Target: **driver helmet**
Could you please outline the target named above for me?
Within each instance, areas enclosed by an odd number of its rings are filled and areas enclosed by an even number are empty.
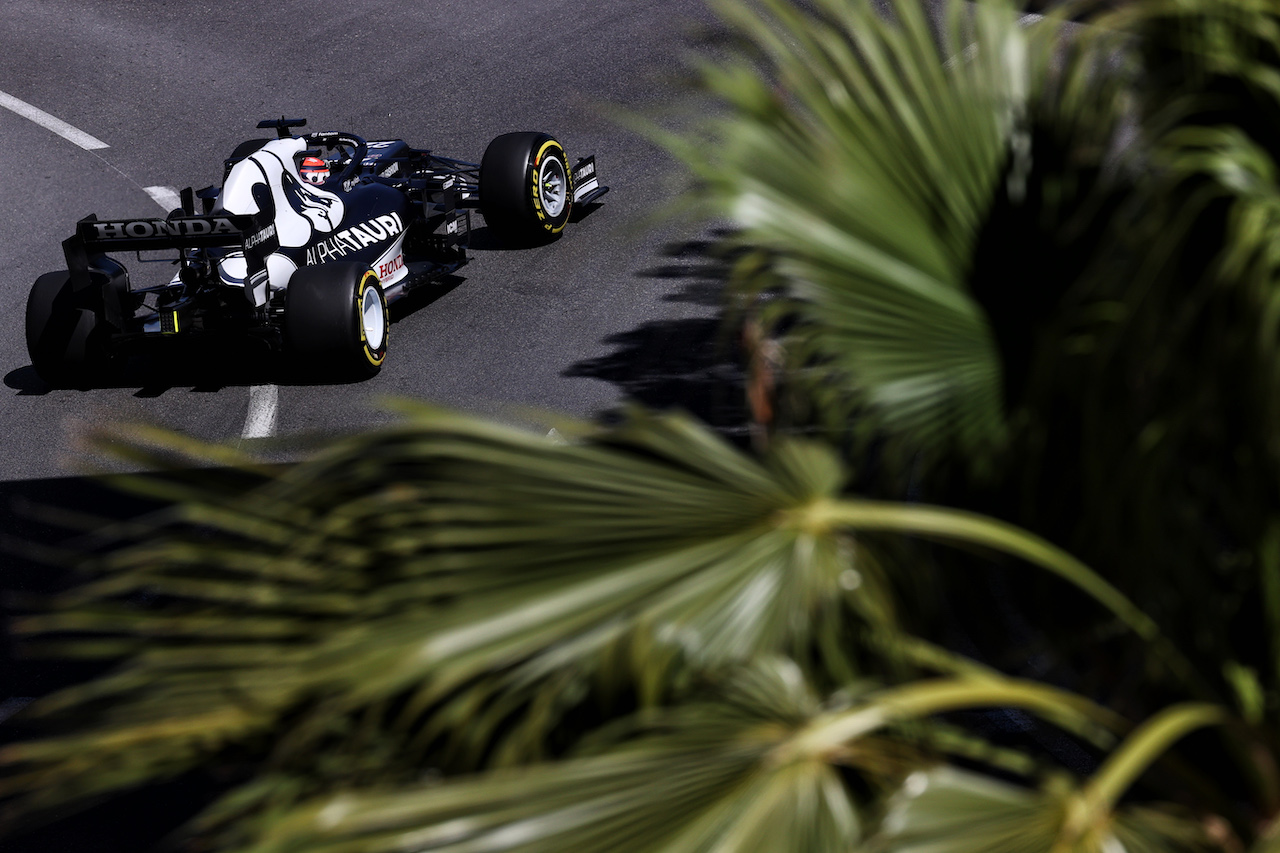
[[[300,171],[303,178],[311,184],[321,184],[330,177],[330,171],[328,163],[319,157],[308,156],[301,162]]]

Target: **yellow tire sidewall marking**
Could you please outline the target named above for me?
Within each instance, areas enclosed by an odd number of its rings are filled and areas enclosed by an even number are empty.
[[[552,139],[543,143],[536,154],[533,164],[531,190],[534,209],[544,228],[552,233],[558,233],[564,228],[568,220],[568,211],[571,205],[572,193],[572,177],[568,165],[567,155],[562,146],[556,140]],[[567,203],[564,218],[558,225],[552,222],[547,221],[547,216],[541,204],[540,193],[541,164],[544,156],[549,150],[557,153],[564,167],[566,182]]]
[[[363,307],[364,295],[370,279],[377,283],[378,279],[374,271],[368,270],[363,275],[358,288],[356,297],[357,322],[363,351],[368,361],[375,366],[380,366],[385,358],[387,343],[389,335],[388,321],[385,298],[380,296],[384,315],[383,345],[381,353],[375,353],[368,343],[363,320]]]

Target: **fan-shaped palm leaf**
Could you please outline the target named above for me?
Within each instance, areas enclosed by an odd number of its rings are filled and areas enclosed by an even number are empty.
[[[256,853],[298,851],[450,851],[504,849],[515,851],[634,851],[660,849],[672,851],[750,850],[845,851],[859,838],[859,820],[848,791],[832,768],[820,760],[774,762],[774,751],[821,709],[799,670],[790,660],[765,660],[730,677],[718,701],[705,701],[663,712],[643,726],[643,735],[597,755],[525,769],[506,770],[390,794],[353,792],[305,805],[276,823],[250,849]]]
[[[858,771],[893,763],[901,747],[876,735],[887,727],[947,710],[1005,704],[1042,710],[1078,729],[1116,722],[1111,714],[1080,698],[1046,687],[996,678],[943,680],[862,693],[842,691],[836,700],[820,704],[793,662],[771,658],[736,672],[726,679],[717,698],[658,712],[644,720],[639,735],[596,754],[513,771],[502,771],[391,794],[352,791],[304,805],[280,820],[249,848],[253,853],[284,853],[295,850],[373,853],[412,849],[459,853],[465,850],[504,849],[519,853],[559,850],[590,851],[805,851],[846,850],[859,841],[861,820],[849,789],[835,770],[840,765]]]
[[[101,578],[67,596],[67,608],[18,622],[18,632],[85,636],[133,656],[117,674],[51,698],[31,710],[51,714],[105,707],[96,725],[59,739],[10,745],[0,756],[17,773],[1,783],[8,794],[35,788],[24,804],[32,806],[174,774],[229,743],[291,720],[275,747],[278,761],[310,762],[320,744],[343,739],[354,715],[373,715],[400,745],[400,767],[416,767],[425,752],[464,768],[542,754],[561,717],[591,684],[618,680],[617,661],[632,656],[637,683],[652,682],[659,663],[627,649],[639,643],[700,668],[787,650],[803,656],[819,645],[841,673],[859,669],[842,642],[817,644],[816,631],[839,628],[854,611],[883,629],[891,617],[874,564],[844,532],[801,530],[786,511],[837,494],[842,478],[838,461],[814,445],[785,445],[763,466],[684,419],[638,417],[627,426],[566,445],[443,412],[424,412],[409,425],[346,445],[237,499],[188,506],[185,528],[109,557]]]
[[[844,380],[816,393],[862,406],[862,414],[916,451],[955,447],[978,464],[1000,445],[1006,430],[1001,397],[1001,368],[986,316],[968,291],[981,230],[1012,155],[1014,173],[1029,168],[1024,116],[1048,69],[1052,29],[1028,34],[1018,26],[1011,8],[999,3],[947,4],[946,21],[936,39],[920,3],[899,3],[888,20],[870,3],[825,0],[806,6],[773,0],[753,4],[717,3],[720,12],[757,54],[755,62],[728,62],[705,69],[706,86],[729,106],[729,117],[711,124],[710,139],[676,146],[706,183],[710,195],[742,230],[741,243],[768,253],[795,305],[801,331],[789,341],[805,361],[834,368]]]
[[[877,651],[892,650],[892,607],[875,561],[846,530],[897,531],[974,542],[1025,557],[1090,590],[1132,628],[1151,638],[1150,621],[1105,582],[1051,546],[1003,525],[966,514],[838,499],[840,465],[812,443],[782,442],[762,465],[680,417],[642,417],[567,445],[459,415],[422,408],[404,425],[349,442],[231,502],[216,491],[212,503],[188,505],[186,527],[110,557],[100,579],[68,595],[64,609],[18,621],[20,632],[83,636],[133,654],[116,674],[39,702],[31,711],[53,716],[96,712],[96,723],[62,737],[7,746],[0,757],[13,771],[0,791],[35,790],[17,805],[21,810],[173,775],[231,744],[270,729],[275,766],[307,768],[325,788],[324,754],[349,755],[334,772],[347,784],[354,769],[407,779],[433,761],[453,770],[533,760],[577,737],[560,723],[592,691],[631,693],[639,683],[641,702],[663,697],[673,673],[712,669],[765,654],[790,653],[833,680],[860,672],[859,624],[878,632]]]
[[[1107,760],[1092,779],[1080,789],[1060,783],[1035,791],[947,767],[913,773],[890,803],[881,831],[881,846],[896,853],[1102,853],[1122,849],[1131,853],[1171,853],[1210,850],[1210,841],[1201,824],[1170,809],[1120,805],[1120,797],[1172,744],[1192,730],[1226,721],[1225,710],[1212,705],[1190,704],[1168,708],[1138,728]]]
[[[1075,804],[1076,793],[1063,784],[1039,792],[953,767],[941,767],[911,775],[890,802],[875,849],[891,853],[1119,853],[1204,853],[1212,848],[1201,826],[1188,814],[1146,807],[1123,807],[1108,815],[1106,822],[1073,839],[1064,839],[1063,828]]]

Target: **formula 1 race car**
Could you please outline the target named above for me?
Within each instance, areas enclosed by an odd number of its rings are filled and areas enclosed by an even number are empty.
[[[110,357],[148,340],[179,336],[250,335],[338,376],[370,377],[381,368],[387,353],[388,305],[414,288],[452,273],[466,263],[472,210],[479,209],[493,237],[508,245],[529,245],[556,237],[564,228],[574,208],[590,205],[609,189],[596,179],[594,155],[571,164],[561,143],[545,133],[521,132],[500,135],[489,144],[479,164],[439,156],[398,139],[370,141],[342,131],[291,135],[306,120],[281,118],[257,124],[277,131],[277,139],[254,139],[239,145],[225,161],[222,186],[181,192],[182,206],[167,217],[104,221],[91,214],[77,223],[75,234],[63,243],[68,269],[38,277],[26,306],[26,340],[33,367],[52,386],[83,386],[93,382]],[[107,253],[171,251],[177,256],[161,258],[179,267],[169,281],[151,286],[132,284],[127,269]]]

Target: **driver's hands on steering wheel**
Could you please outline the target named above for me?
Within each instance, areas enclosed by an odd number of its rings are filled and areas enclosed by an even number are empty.
[[[352,151],[350,146],[339,144],[331,149],[327,150],[325,157],[330,163],[331,169],[336,173],[341,171],[347,167],[351,162],[352,156]]]

